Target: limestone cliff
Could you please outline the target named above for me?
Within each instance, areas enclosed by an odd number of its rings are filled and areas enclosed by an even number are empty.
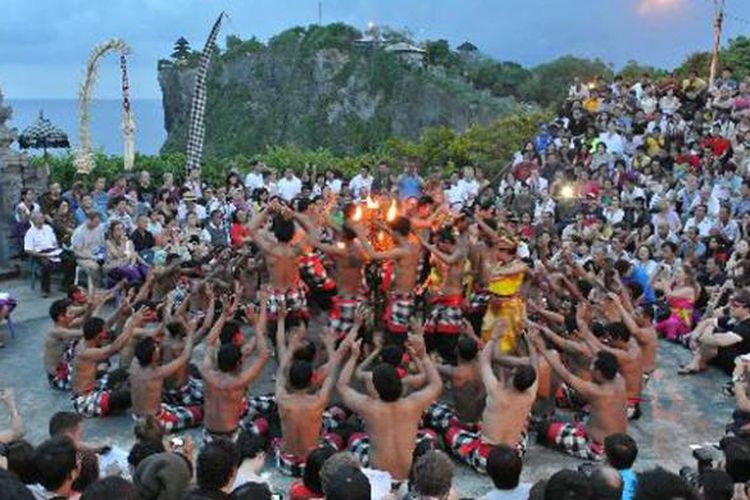
[[[485,124],[499,116],[516,112],[526,107],[509,98],[497,98],[475,89],[460,78],[446,76],[438,67],[425,66],[416,58],[388,50],[388,42],[358,44],[359,32],[343,25],[331,25],[326,27],[295,28],[281,33],[266,44],[229,37],[226,50],[216,52],[208,78],[208,100],[206,116],[206,154],[216,156],[254,153],[271,144],[293,144],[302,148],[326,147],[337,153],[356,153],[373,150],[388,137],[416,138],[425,127],[444,125],[461,132],[474,123]],[[183,151],[185,144],[187,123],[195,76],[195,54],[190,57],[160,61],[158,77],[162,91],[167,139],[163,151]]]

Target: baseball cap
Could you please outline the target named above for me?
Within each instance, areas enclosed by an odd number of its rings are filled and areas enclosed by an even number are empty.
[[[330,479],[326,484],[326,488],[325,495],[327,500],[370,500],[371,496],[371,486],[369,480],[360,469],[352,466],[343,466],[333,473]]]

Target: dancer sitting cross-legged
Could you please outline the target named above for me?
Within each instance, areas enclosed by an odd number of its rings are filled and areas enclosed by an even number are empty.
[[[506,445],[515,448],[521,456],[526,451],[527,437],[526,431],[530,413],[537,396],[538,383],[535,369],[536,361],[532,355],[529,364],[521,364],[515,367],[510,378],[497,377],[492,367],[493,354],[497,352],[497,345],[507,324],[501,320],[495,324],[490,341],[484,347],[481,353],[479,363],[482,383],[486,392],[486,401],[479,430],[474,432],[461,425],[450,426],[444,435],[446,444],[457,458],[481,473],[486,473],[487,458],[495,445]]]
[[[411,354],[423,363],[427,377],[427,383],[425,387],[402,398],[402,384],[395,367],[384,363],[377,365],[373,371],[373,383],[379,397],[375,398],[361,393],[351,387],[351,380],[360,354],[361,340],[355,342],[352,346],[349,359],[343,369],[338,382],[337,387],[344,403],[347,407],[361,416],[365,423],[367,433],[351,435],[349,447],[359,458],[363,465],[389,472],[395,481],[403,481],[408,478],[412,463],[413,453],[418,441],[437,438],[431,430],[420,430],[419,425],[424,411],[439,397],[443,385],[434,363],[426,354],[423,336],[411,334],[408,341]]]
[[[463,335],[459,340],[456,350],[458,362],[456,366],[445,364],[436,365],[438,370],[450,387],[453,399],[453,405],[440,401],[430,406],[424,417],[425,426],[433,429],[442,436],[452,427],[458,427],[470,431],[477,431],[480,427],[481,418],[485,407],[486,394],[482,378],[481,365],[479,359],[479,345],[476,339]]]
[[[543,355],[553,370],[591,406],[590,416],[587,422],[574,424],[558,421],[546,422],[538,431],[538,440],[558,447],[570,455],[589,460],[602,460],[604,456],[604,439],[611,434],[627,431],[628,422],[627,415],[627,395],[624,378],[618,373],[619,367],[617,359],[613,354],[603,350],[596,352],[591,363],[591,381],[585,380],[571,373],[561,361],[558,351],[547,349],[541,336],[535,331],[529,331],[527,335],[535,349]]]
[[[143,322],[146,308],[142,307],[128,318],[121,333],[109,344],[103,345],[109,338],[108,324],[102,319],[97,317],[89,318],[83,325],[83,342],[76,345],[73,364],[74,368],[72,381],[73,403],[75,410],[84,417],[106,416],[111,413],[124,410],[131,406],[131,396],[129,390],[120,387],[126,382],[127,374],[123,369],[98,374],[99,365],[108,361],[110,357],[119,352],[132,338],[136,330]],[[132,311],[128,305],[127,310]]]
[[[198,405],[186,406],[170,405],[162,402],[162,393],[165,379],[173,375],[187,365],[192,354],[193,338],[197,326],[194,321],[185,326],[186,336],[184,348],[180,355],[165,364],[161,364],[161,350],[157,341],[151,337],[147,337],[139,341],[135,349],[135,357],[130,368],[131,391],[134,417],[139,418],[154,416],[158,419],[167,433],[177,431],[197,425],[202,419],[203,414],[202,407]]]
[[[273,443],[277,466],[282,473],[296,477],[302,477],[308,455],[322,444],[330,446],[337,450],[344,448],[342,438],[334,433],[348,415],[339,407],[328,407],[337,377],[338,368],[343,358],[352,345],[362,323],[361,316],[339,347],[334,351],[335,336],[330,329],[324,331],[321,338],[331,356],[322,380],[315,380],[315,374],[320,375],[310,361],[294,356],[304,345],[305,328],[297,328],[287,344],[284,323],[284,318],[281,314],[278,319],[276,341],[279,359],[279,365],[276,373],[275,396],[275,407],[281,422],[281,436]],[[257,418],[254,427],[258,432],[265,433],[270,432],[268,422]],[[267,395],[250,400],[250,406],[261,406],[270,404]],[[262,404],[254,404],[257,398]]]
[[[242,350],[232,343],[222,345],[216,353],[216,366],[214,366],[214,350],[206,348],[203,363],[200,369],[204,383],[204,440],[210,442],[216,439],[227,439],[235,441],[239,435],[241,419],[246,415],[248,407],[246,396],[248,386],[258,378],[270,357],[266,336],[267,318],[267,297],[261,293],[260,313],[255,332],[257,358],[243,370],[243,357]]]

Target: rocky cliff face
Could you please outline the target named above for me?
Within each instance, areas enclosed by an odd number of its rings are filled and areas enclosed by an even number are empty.
[[[502,115],[517,112],[523,107],[511,99],[499,99],[478,91],[463,81],[441,75],[439,69],[418,67],[381,48],[357,48],[353,44],[337,43],[336,47],[322,47],[309,42],[310,32],[290,30],[270,41],[268,46],[257,44],[253,50],[229,50],[214,57],[208,79],[208,99],[206,115],[206,154],[218,156],[255,153],[272,144],[292,144],[304,148],[328,148],[337,153],[356,153],[373,150],[388,137],[416,138],[425,127],[444,125],[461,132],[474,123],[485,124]],[[162,61],[158,75],[162,92],[168,138],[163,147],[163,151],[183,151],[185,145],[190,105],[196,70],[189,65]]]

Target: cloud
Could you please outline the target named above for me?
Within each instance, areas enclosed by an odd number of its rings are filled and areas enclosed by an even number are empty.
[[[710,43],[711,2],[692,0],[461,0],[322,0],[324,22],[344,21],[362,29],[369,20],[397,28],[407,27],[418,36],[432,39],[446,38],[455,46],[468,39],[486,53],[503,60],[515,60],[527,65],[534,65],[567,53],[600,57],[619,66],[629,59],[660,66],[674,66],[693,49]],[[220,39],[231,32],[247,38],[255,35],[263,40],[293,25],[307,25],[317,22],[317,0],[1,0],[3,5],[3,26],[0,30],[0,84],[8,91],[21,92],[26,96],[74,96],[85,60],[94,46],[111,37],[121,37],[131,45],[133,52],[129,60],[134,97],[159,97],[159,90],[156,79],[156,60],[170,54],[175,39],[184,35],[195,48],[201,46],[219,10],[226,10],[231,16],[221,32]],[[750,0],[731,4],[734,14],[750,19]],[[727,22],[727,36],[739,35],[743,26]],[[109,97],[116,97],[116,86],[102,84],[101,90]],[[102,74],[116,74],[114,59],[111,67],[103,67]]]
[[[644,16],[660,13],[667,13],[676,11],[685,6],[687,0],[640,0],[640,1],[636,9],[639,15]]]

